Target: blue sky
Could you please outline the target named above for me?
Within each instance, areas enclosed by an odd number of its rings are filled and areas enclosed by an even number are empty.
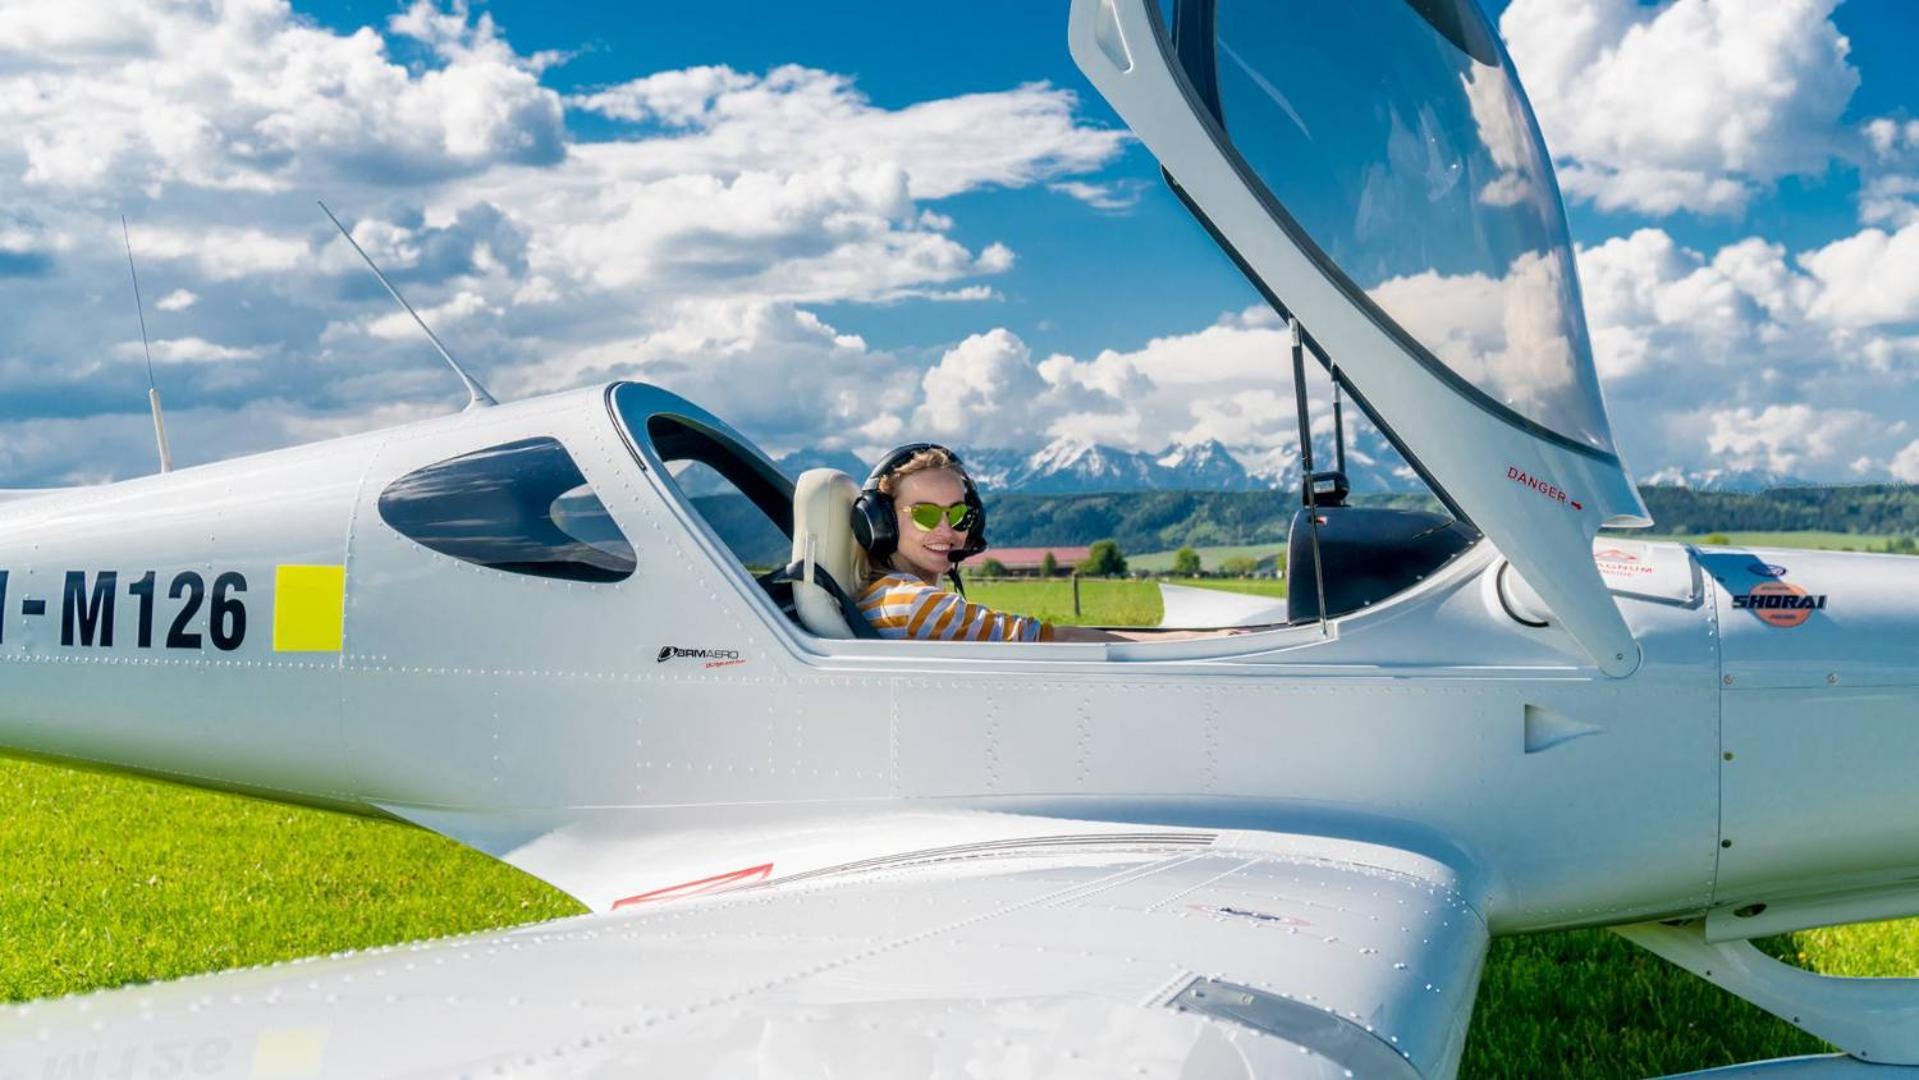
[[[1253,293],[1158,182],[1155,165],[1073,67],[1063,45],[1064,4],[991,0],[965,5],[700,5],[294,3],[240,0],[168,8],[115,0],[20,0],[0,16],[0,249],[0,486],[110,479],[150,468],[139,344],[118,243],[118,213],[130,218],[179,459],[187,463],[432,415],[459,406],[459,391],[312,207],[327,198],[482,379],[509,398],[617,376],[649,378],[689,393],[779,451],[809,444],[869,450],[915,435],[1034,449],[1053,438],[1094,439],[1140,450],[1216,437],[1250,461],[1293,440],[1275,329]],[[1829,481],[1919,477],[1919,74],[1907,57],[1919,36],[1919,8],[1905,0],[1667,0],[1515,0],[1495,10],[1559,165],[1616,434],[1640,478],[1742,471]]]

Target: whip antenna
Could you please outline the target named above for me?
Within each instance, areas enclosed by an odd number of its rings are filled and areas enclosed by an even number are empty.
[[[130,233],[124,214],[121,215],[123,234],[136,303],[136,311],[138,315],[149,383],[149,402],[153,419],[161,473],[171,472],[170,449],[165,426],[161,398],[155,381],[147,330],[144,323],[144,309],[130,243]]]
[[[370,257],[353,238],[348,230],[322,201],[318,205],[362,259],[393,299],[409,314],[460,379],[469,393],[468,409],[496,405],[496,401],[483,387],[466,372],[445,347],[426,323],[392,284]]]

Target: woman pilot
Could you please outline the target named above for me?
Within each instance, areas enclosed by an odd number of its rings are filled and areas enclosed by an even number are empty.
[[[1166,641],[1225,636],[1235,631],[1116,631],[1048,624],[1032,617],[992,611],[941,585],[943,574],[957,583],[956,565],[984,549],[984,510],[976,488],[957,455],[937,444],[919,443],[900,447],[887,455],[867,478],[853,510],[853,530],[862,550],[856,566],[858,608],[881,637],[895,639],[991,641]]]

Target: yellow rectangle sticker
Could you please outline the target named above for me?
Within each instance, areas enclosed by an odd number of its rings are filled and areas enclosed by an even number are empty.
[[[339,652],[343,650],[345,566],[321,565],[281,565],[276,568],[274,607],[274,650],[284,652]]]

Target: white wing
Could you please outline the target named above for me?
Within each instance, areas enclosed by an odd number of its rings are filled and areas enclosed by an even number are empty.
[[[815,872],[727,893],[504,932],[214,975],[0,1011],[0,1076],[209,1076],[604,1075],[820,1077],[1173,1077],[1451,1075],[1462,1047],[1488,934],[1445,866],[1392,848],[1264,833],[1109,833],[970,845]]]

